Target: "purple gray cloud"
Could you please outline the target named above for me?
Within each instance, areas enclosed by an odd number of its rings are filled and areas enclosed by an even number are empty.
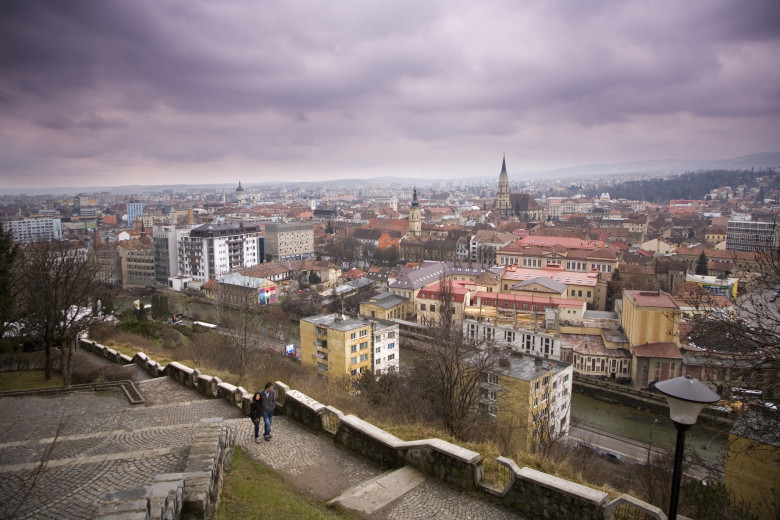
[[[667,158],[715,158],[778,150],[780,129],[780,4],[775,0],[740,2],[717,0],[626,2],[615,0],[530,2],[496,1],[481,5],[465,1],[342,2],[106,0],[7,0],[0,5],[0,185],[20,187],[70,184],[193,183],[239,179],[247,183],[270,180],[393,175],[456,177],[493,174],[504,151],[513,171],[571,166],[584,163]]]

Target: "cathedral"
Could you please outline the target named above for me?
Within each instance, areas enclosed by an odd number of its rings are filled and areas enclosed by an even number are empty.
[[[515,217],[522,221],[541,221],[543,217],[543,209],[530,194],[524,193],[512,194],[509,190],[509,186],[508,173],[506,169],[506,161],[504,156],[499,179],[498,189],[493,209],[504,218]]]

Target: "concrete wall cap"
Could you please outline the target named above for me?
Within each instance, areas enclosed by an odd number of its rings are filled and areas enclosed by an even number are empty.
[[[427,447],[447,454],[464,462],[471,463],[477,463],[482,456],[478,453],[437,438],[426,439],[402,442],[401,448],[408,448]]]
[[[404,443],[401,439],[353,415],[348,415],[340,418],[341,423],[348,425],[366,435],[370,436],[379,441],[391,447],[396,448],[401,447]]]
[[[583,499],[599,506],[604,506],[608,497],[607,493],[603,492],[557,477],[527,467],[523,467],[518,473],[518,477],[533,481],[563,493]]]
[[[218,387],[226,390],[230,392],[231,393],[236,392],[234,391],[238,388],[236,386],[229,383],[223,382],[218,383]]]
[[[178,362],[174,361],[167,366],[171,366],[178,370],[179,370],[188,374],[191,374],[193,371],[193,369],[186,366]]]
[[[299,402],[303,405],[308,407],[314,411],[319,411],[325,406],[320,403],[312,398],[296,390],[291,390],[287,392],[285,398],[289,398]]]

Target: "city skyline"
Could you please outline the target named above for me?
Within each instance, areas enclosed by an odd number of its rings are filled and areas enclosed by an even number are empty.
[[[235,2],[42,2],[5,2],[0,9],[0,136],[0,188],[26,188],[293,181],[383,177],[467,178],[496,176],[504,152],[511,176],[590,164],[656,160],[722,159],[776,150],[780,137],[780,71],[776,65],[780,46],[780,4],[769,0],[755,1],[752,8],[726,1],[677,3],[569,2],[521,5],[503,1],[479,6],[464,2],[397,2],[387,5],[298,3],[254,4]]]

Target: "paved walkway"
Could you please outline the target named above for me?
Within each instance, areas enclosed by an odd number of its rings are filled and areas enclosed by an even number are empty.
[[[130,405],[120,391],[78,391],[61,394],[0,398],[0,518],[91,518],[110,491],[146,486],[156,474],[183,471],[197,422],[202,418],[217,417],[235,421],[238,426],[238,444],[255,459],[273,469],[308,496],[329,500],[381,475],[382,470],[364,459],[336,446],[329,435],[313,433],[283,416],[274,417],[272,442],[254,443],[250,419],[242,417],[239,409],[219,400],[207,399],[171,379],[165,377],[137,382],[139,389],[147,401],[146,405]],[[368,517],[379,520],[442,518],[501,519],[518,518],[515,513],[500,506],[454,489],[434,479],[426,478],[380,509],[369,513]]]

